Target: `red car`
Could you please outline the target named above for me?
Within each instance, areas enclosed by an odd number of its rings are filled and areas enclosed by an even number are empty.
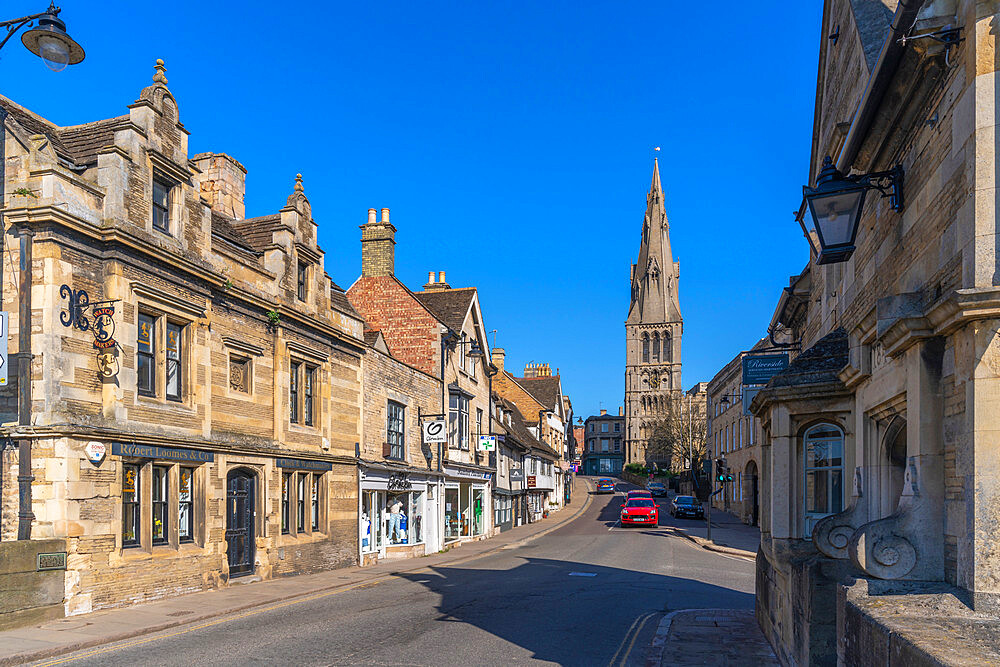
[[[651,498],[639,497],[630,499],[622,506],[621,519],[622,526],[629,525],[658,525],[658,506]]]
[[[634,498],[647,498],[652,499],[652,493],[647,490],[631,490],[626,493],[625,497],[626,501],[630,500]]]

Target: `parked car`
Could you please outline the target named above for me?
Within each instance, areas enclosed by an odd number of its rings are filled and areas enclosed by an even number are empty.
[[[645,497],[636,497],[627,500],[622,506],[621,517],[621,525],[658,525],[658,511],[659,505],[654,502],[651,498]]]
[[[671,509],[671,515],[675,517],[682,517],[687,516],[695,518],[704,518],[704,510],[702,504],[694,496],[676,496],[672,502]]]
[[[644,490],[632,490],[627,492],[625,497],[626,501],[635,498],[645,498],[652,499],[652,495],[650,491]]]
[[[647,489],[653,497],[667,497],[667,490],[665,486],[662,482],[651,482],[647,484]]]
[[[611,479],[604,478],[597,480],[597,493],[614,493],[615,489],[615,481]]]

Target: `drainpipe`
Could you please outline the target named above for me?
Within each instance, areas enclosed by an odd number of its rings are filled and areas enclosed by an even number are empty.
[[[31,368],[32,364],[31,337],[32,240],[35,232],[27,226],[20,230],[19,276],[19,306],[18,387],[18,423],[22,428],[31,424]],[[31,484],[34,478],[31,474],[31,438],[22,438],[19,443],[19,473],[18,477],[19,491],[18,540],[30,540],[33,519]]]

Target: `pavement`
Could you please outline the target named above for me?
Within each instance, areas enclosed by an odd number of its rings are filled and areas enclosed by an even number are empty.
[[[755,560],[760,541],[760,528],[744,524],[739,517],[727,512],[713,508],[711,515],[712,525],[712,539],[708,540],[708,530],[706,520],[674,519],[671,525],[677,534],[707,549]]]
[[[651,665],[725,664],[726,655],[753,656],[763,638],[753,622],[754,565],[742,558],[706,550],[680,536],[664,515],[659,525],[624,528],[618,522],[622,497],[584,493],[589,480],[580,477],[576,498],[584,501],[552,515],[548,520],[510,530],[500,536],[423,558],[242,585],[119,610],[104,611],[0,634],[0,664],[34,659],[36,665],[191,665],[241,665],[251,663],[311,665],[496,665],[549,664],[647,667]],[[690,647],[692,633],[715,652]]]

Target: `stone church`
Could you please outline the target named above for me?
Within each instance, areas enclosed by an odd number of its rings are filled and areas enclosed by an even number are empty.
[[[654,159],[654,169],[643,223],[638,260],[631,268],[631,303],[625,324],[626,332],[625,404],[626,408],[626,462],[647,462],[646,445],[655,421],[665,415],[669,402],[681,395],[681,340],[683,325],[678,298],[679,263],[673,260],[658,164]],[[669,465],[670,461],[657,461]]]

